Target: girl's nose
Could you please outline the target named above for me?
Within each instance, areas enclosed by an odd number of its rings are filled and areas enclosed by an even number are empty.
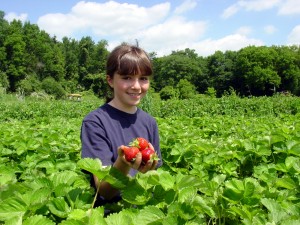
[[[133,81],[131,87],[133,89],[139,89],[141,85],[140,84],[139,79],[133,79]]]

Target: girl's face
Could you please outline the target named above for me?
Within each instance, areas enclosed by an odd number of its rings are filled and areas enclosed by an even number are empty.
[[[146,94],[149,88],[150,84],[149,76],[137,74],[138,75],[120,75],[115,72],[113,78],[107,76],[107,80],[109,85],[113,88],[114,96],[111,102],[112,105],[120,110],[130,113],[136,112],[136,107],[140,102],[140,101]]]

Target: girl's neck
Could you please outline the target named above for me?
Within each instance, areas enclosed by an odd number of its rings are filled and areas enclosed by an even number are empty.
[[[134,114],[137,110],[137,107],[135,106],[125,106],[119,103],[114,99],[113,99],[109,102],[108,103],[108,104],[115,108],[119,110],[130,114]]]

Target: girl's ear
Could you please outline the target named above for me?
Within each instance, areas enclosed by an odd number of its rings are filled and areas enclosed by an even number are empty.
[[[110,87],[113,88],[113,79],[110,77],[112,76],[106,75],[106,79]]]

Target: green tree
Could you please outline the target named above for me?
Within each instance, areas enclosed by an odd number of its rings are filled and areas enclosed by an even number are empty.
[[[6,54],[6,58],[4,63],[5,65],[5,73],[7,74],[10,84],[10,91],[16,91],[16,87],[18,82],[23,79],[24,79],[26,74],[25,51],[25,47],[26,45],[23,39],[22,30],[22,25],[21,21],[14,20],[10,24],[6,38],[4,41],[4,46]]]
[[[188,99],[192,98],[197,94],[195,86],[192,83],[185,79],[181,79],[178,83],[176,87],[177,87],[179,95],[179,99]]]
[[[207,64],[208,62],[209,80],[210,86],[215,88],[217,91],[217,95],[220,96],[232,86],[233,86],[234,75],[234,71],[236,58],[236,52],[231,51],[227,51],[224,53],[220,51],[216,51],[213,55],[209,56],[208,55]]]
[[[64,75],[65,80],[74,82],[76,87],[76,84],[77,86],[79,76],[78,71],[79,62],[78,58],[79,52],[79,46],[78,42],[74,39],[69,39],[71,38],[64,37],[62,40],[62,44],[61,46],[65,60],[65,77]]]
[[[91,37],[84,37],[80,40],[79,45],[79,57],[78,55],[79,61],[79,82],[81,83],[85,76],[86,76],[89,74],[92,67],[92,53],[93,55],[95,45],[93,39],[92,41]],[[90,87],[84,87],[87,89]]]
[[[62,81],[64,80],[65,72],[65,62],[62,51],[58,44],[53,40],[48,43],[48,47],[46,53],[45,51],[44,60],[44,76],[47,77],[52,77],[57,81]]]
[[[29,22],[25,22],[23,28],[23,39],[26,44],[25,49],[26,70],[28,74],[36,74],[38,75],[40,71],[40,66],[41,60],[44,54],[43,50],[42,52],[42,46],[46,43],[42,40],[41,36],[41,32],[38,26],[34,24],[30,24]]]
[[[238,52],[236,68],[235,81],[237,83],[240,85],[238,88],[241,93],[245,95],[253,95],[257,96],[264,95],[269,95],[273,94],[275,89],[279,87],[281,80],[276,70],[275,64],[276,66],[277,53],[274,49],[267,47],[263,46],[259,47],[250,46],[242,49]]]
[[[92,50],[91,55],[91,64],[89,72],[94,74],[101,73],[105,73],[106,67],[106,60],[108,56],[109,52],[107,49],[108,44],[107,41],[103,40],[101,41],[99,41]]]
[[[292,47],[284,46],[277,47],[273,46],[272,48],[274,48],[277,53],[278,57],[276,63],[276,69],[278,73],[281,78],[281,84],[279,87],[279,91],[289,91],[294,94],[299,94],[300,92],[300,59],[299,61],[300,54],[299,47],[293,46]]]
[[[0,11],[0,72],[3,71],[3,73],[6,69],[5,58],[6,60],[6,50],[4,46],[4,44],[7,34],[8,36],[8,31],[9,25],[7,21],[4,18],[5,15],[3,11]]]
[[[192,50],[186,49],[185,52],[181,51],[177,52],[173,52],[171,55],[158,58],[155,58],[153,63],[154,67],[154,86],[156,91],[159,91],[166,86],[176,86],[178,82],[182,79],[186,79],[188,81],[198,82],[198,80],[202,80],[202,71],[195,53],[194,55]]]

